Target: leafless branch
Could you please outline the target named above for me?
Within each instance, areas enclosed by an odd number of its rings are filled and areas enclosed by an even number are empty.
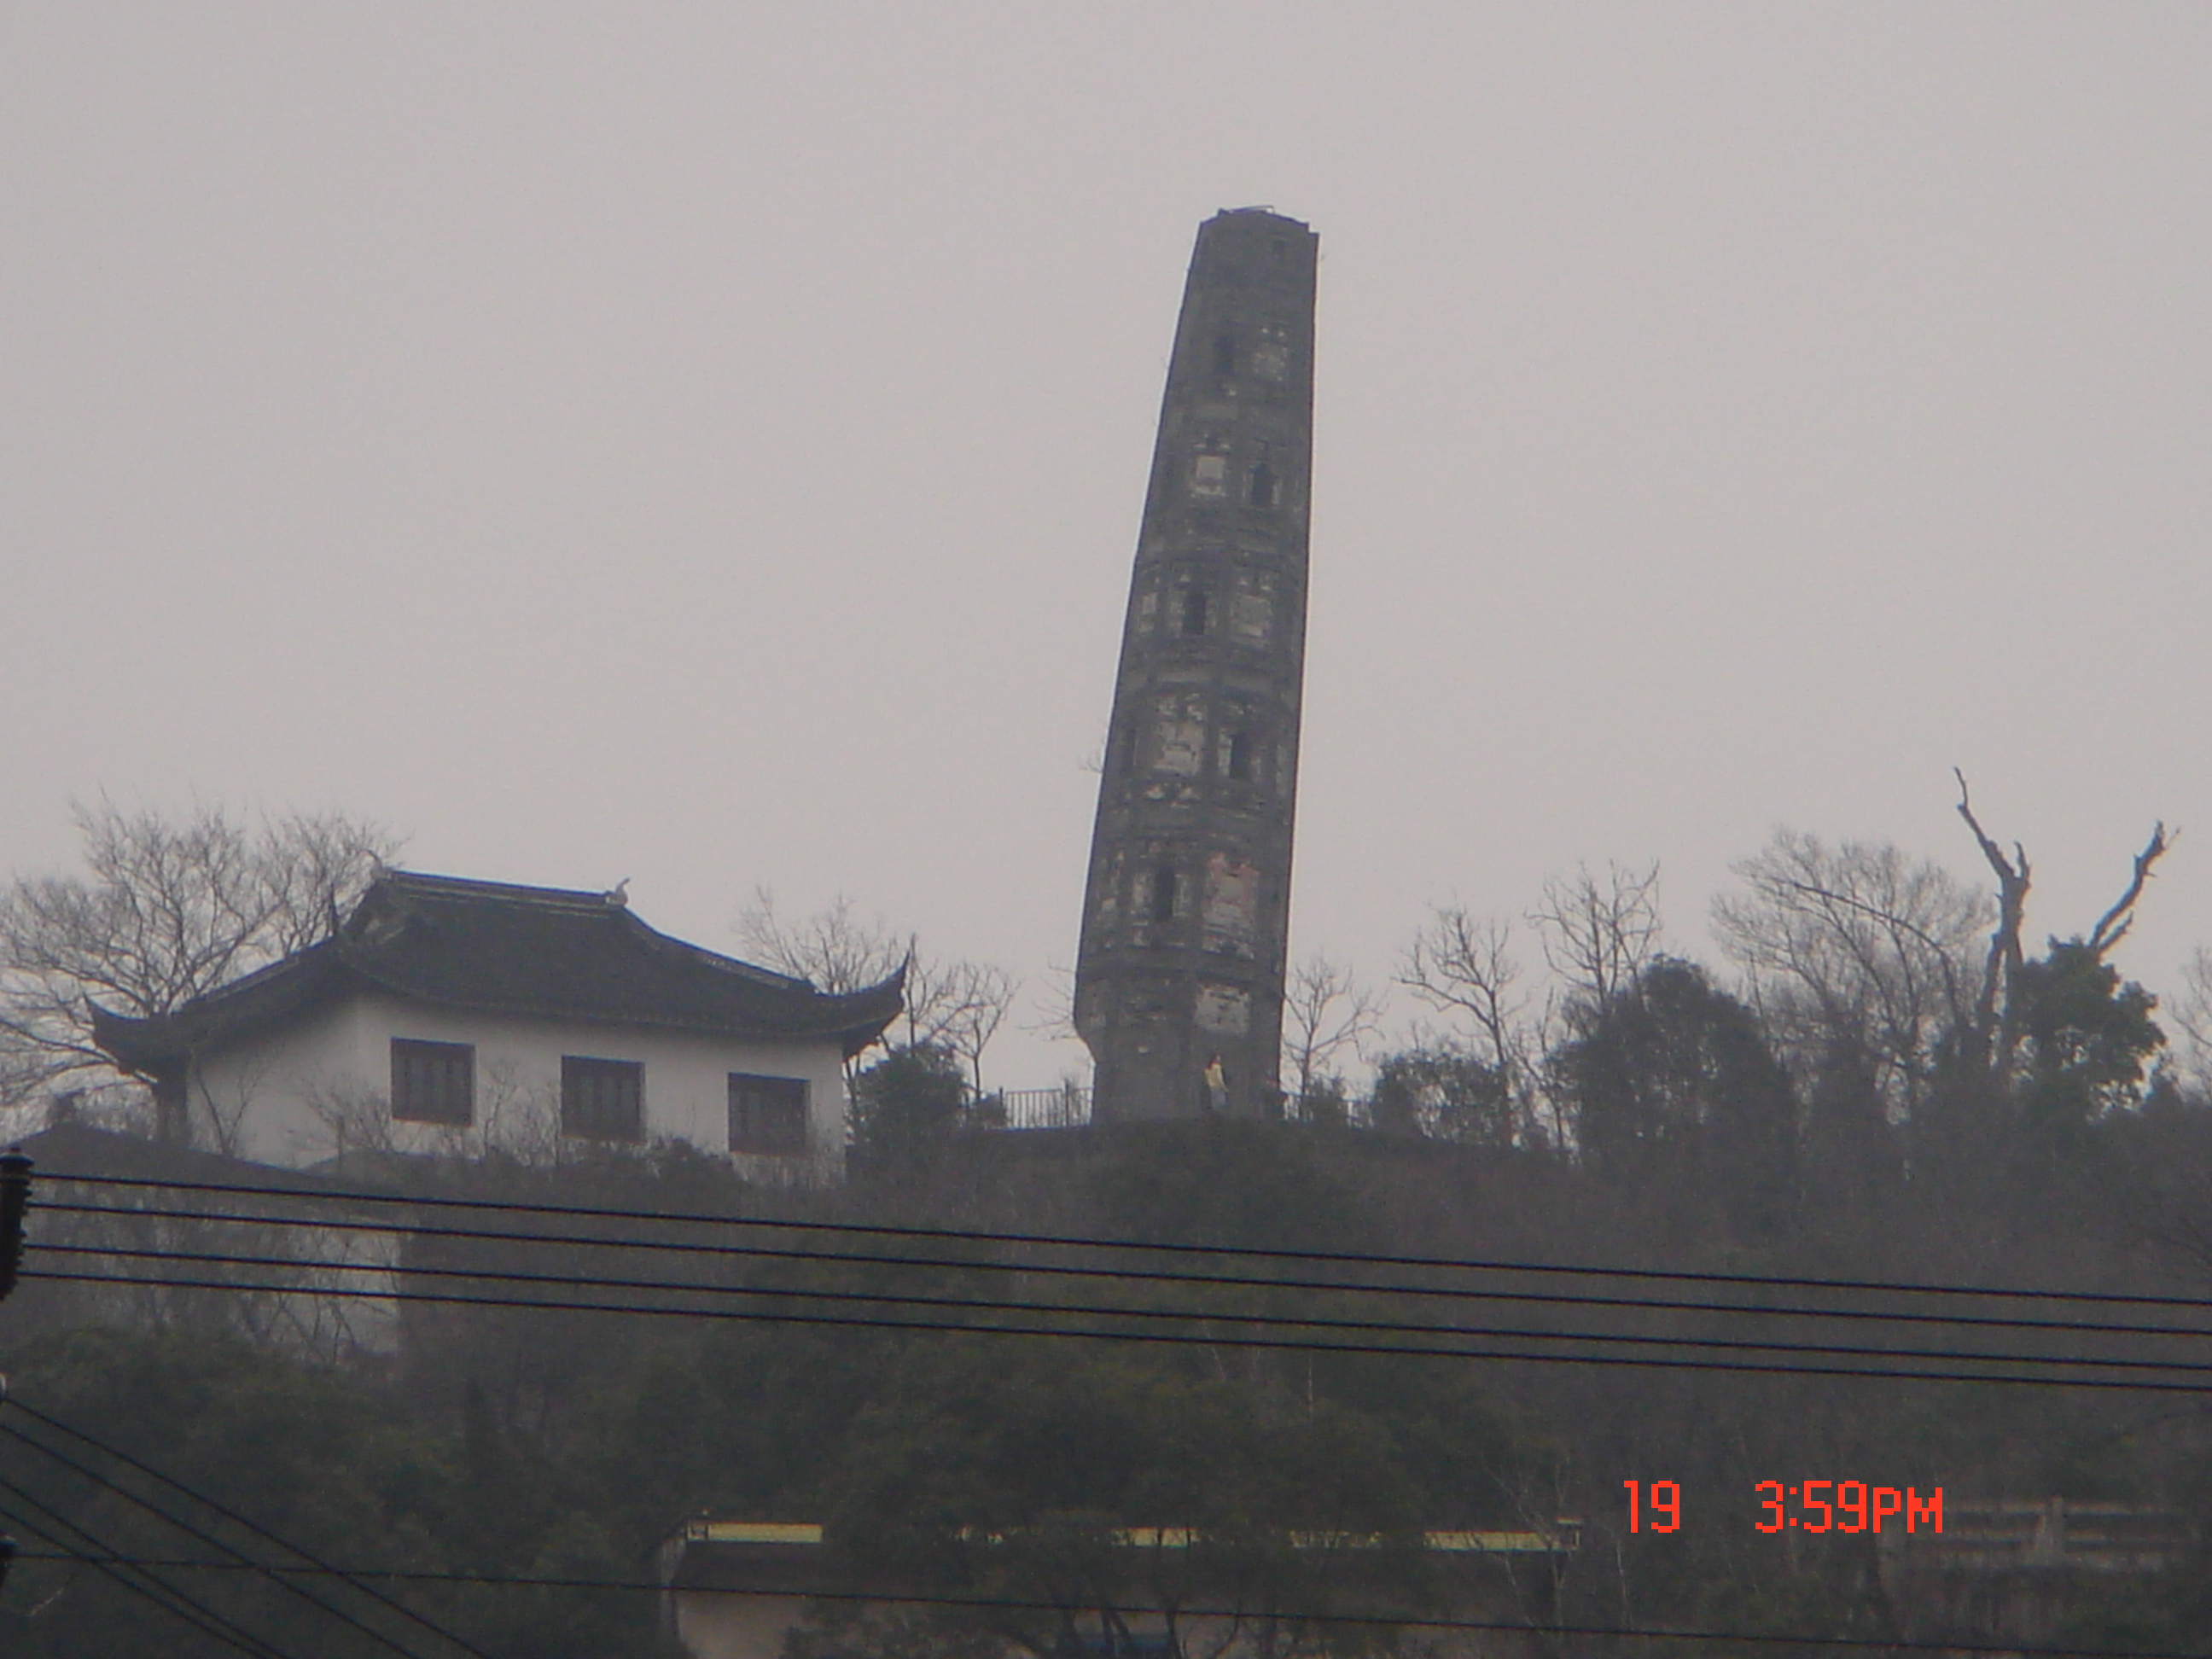
[[[177,818],[103,799],[74,807],[87,874],[15,878],[0,894],[0,1077],[17,1091],[108,1066],[89,1037],[91,1003],[139,1018],[159,1014],[331,934],[398,842],[378,826],[337,814],[292,814],[250,824],[209,806]]]
[[[1569,877],[1550,878],[1544,885],[1541,902],[1527,918],[1537,927],[1547,963],[1568,988],[1569,995],[1584,1008],[1598,1007],[1631,984],[1656,952],[1662,929],[1658,908],[1659,866],[1655,863],[1639,871],[1609,863],[1602,880],[1583,865]]]
[[[781,915],[772,890],[763,884],[739,916],[736,926],[743,948],[769,966],[807,980],[824,993],[845,994],[878,983],[902,968],[906,969],[904,1026],[907,1044],[944,1047],[963,1059],[980,1092],[981,1057],[1011,1009],[1019,983],[1002,968],[963,959],[931,957],[914,935],[897,933],[878,916],[864,918],[847,895],[839,894],[822,910],[793,921]]]
[[[994,965],[963,960],[944,964],[939,976],[946,988],[947,1009],[939,1022],[940,1041],[967,1064],[972,1085],[979,1097],[982,1093],[981,1063],[984,1052],[1007,1016],[1019,988],[1019,981],[1007,971]]]
[[[1809,1066],[1846,1048],[1872,1064],[1885,1096],[1901,1111],[1912,1109],[1946,1031],[1964,1028],[1972,1017],[1966,982],[1976,936],[1985,925],[1986,902],[1934,863],[1910,859],[1892,844],[1848,842],[1834,848],[1809,834],[1783,829],[1757,854],[1733,866],[1744,889],[1719,895],[1711,905],[1715,936],[1747,975],[1747,992],[1793,1062]]]
[[[2024,961],[2021,937],[2032,872],[2022,843],[2015,842],[2010,859],[1981,825],[1972,807],[1969,789],[1962,770],[1954,768],[1960,793],[1956,810],[1969,828],[1998,883],[1998,916],[1986,957],[1973,1025],[1978,1045],[1993,1076],[2001,1080],[2009,1078],[2018,1045],[2018,1020],[2013,994]]]
[[[2169,836],[2162,821],[2156,823],[2148,842],[2133,861],[2130,880],[2120,898],[2099,919],[2087,942],[2090,952],[2100,960],[2122,940],[2132,927],[2135,908],[2156,864],[2179,837],[2179,832]]]
[[[880,917],[862,919],[846,894],[836,894],[828,907],[805,918],[791,921],[781,914],[772,889],[764,884],[756,888],[752,901],[739,915],[736,925],[742,948],[771,969],[807,980],[825,994],[845,994],[878,983],[897,971],[912,950],[912,939],[890,929]]]
[[[1525,1000],[1516,990],[1522,971],[1514,954],[1511,923],[1493,918],[1475,918],[1457,906],[1433,907],[1431,921],[1408,946],[1396,981],[1441,1011],[1456,1010],[1469,1017],[1480,1034],[1487,1063],[1507,1070],[1517,1067],[1524,1055]]]
[[[1031,1005],[1037,1018],[1022,1024],[1022,1030],[1051,1040],[1071,1040],[1079,1037],[1073,1013],[1073,969],[1063,963],[1048,963],[1042,984]]]
[[[1285,989],[1284,1010],[1284,1068],[1293,1082],[1295,1097],[1303,1099],[1315,1093],[1316,1083],[1330,1073],[1336,1057],[1346,1048],[1354,1049],[1376,1030],[1382,1007],[1381,997],[1361,984],[1350,970],[1318,954],[1302,957],[1294,963]]]

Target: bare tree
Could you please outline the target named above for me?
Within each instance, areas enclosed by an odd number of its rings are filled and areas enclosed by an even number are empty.
[[[752,902],[740,913],[736,926],[742,948],[769,968],[806,980],[823,994],[844,994],[877,984],[896,973],[913,952],[913,939],[890,929],[880,917],[862,919],[846,894],[836,895],[828,907],[802,919],[788,920],[779,912],[772,889],[763,885],[756,888]]]
[[[1429,922],[1407,948],[1396,979],[1434,1009],[1462,1018],[1462,1028],[1432,1034],[1417,1025],[1400,1060],[1446,1064],[1455,1075],[1465,1075],[1468,1061],[1489,1078],[1489,1115],[1510,1119],[1511,1138],[1522,1145],[1562,1144],[1565,1137],[1560,1103],[1552,1092],[1542,1057],[1558,1041],[1558,993],[1547,988],[1539,997],[1523,989],[1523,966],[1516,952],[1515,924],[1504,919],[1475,917],[1458,906],[1436,906]]]
[[[1334,1075],[1336,1058],[1348,1048],[1356,1052],[1362,1041],[1376,1031],[1383,1005],[1380,994],[1361,985],[1355,975],[1322,953],[1301,957],[1294,963],[1285,993],[1283,1067],[1294,1084],[1293,1097],[1302,1102],[1315,1095],[1322,1082]]]
[[[404,841],[377,825],[337,814],[293,812],[264,822],[259,853],[264,877],[271,899],[266,941],[261,945],[271,960],[291,954],[332,934],[374,878],[399,854]]]
[[[1547,965],[1565,987],[1569,1018],[1584,1018],[1631,985],[1656,953],[1662,930],[1658,905],[1658,865],[1636,870],[1609,862],[1601,878],[1583,864],[1570,876],[1551,878],[1544,884],[1540,904],[1527,918],[1537,928]]]
[[[1531,1024],[1528,1000],[1518,988],[1523,970],[1514,953],[1512,923],[1495,918],[1475,918],[1459,906],[1434,906],[1430,921],[1407,948],[1395,980],[1437,1010],[1465,1015],[1474,1026],[1479,1057],[1502,1072],[1523,1073],[1540,1038]]]
[[[2009,855],[1985,832],[1972,810],[1968,787],[1962,771],[1954,768],[1960,792],[1956,809],[1973,836],[1998,883],[1996,925],[1989,943],[1979,989],[1966,1030],[1972,1042],[1971,1060],[2001,1082],[2010,1078],[2020,1039],[2013,991],[2024,961],[2021,934],[2033,872],[2023,845],[2016,841]]]
[[[1902,1114],[1917,1103],[1946,1033],[1958,1030],[1972,1017],[1974,939],[1992,921],[1990,903],[1931,861],[1911,860],[1893,844],[1848,842],[1832,847],[1814,836],[1782,828],[1759,853],[1733,866],[1743,890],[1718,896],[1711,906],[1715,935],[1747,975],[1750,997],[1785,1053],[1802,1069],[1848,1052],[1869,1065],[1883,1099]]]
[[[904,968],[904,1023],[907,1046],[941,1046],[963,1058],[980,1093],[981,1057],[1012,1006],[1019,982],[1004,969],[960,958],[932,958],[922,952],[915,934],[899,933],[879,917],[862,918],[848,896],[838,894],[825,908],[795,921],[781,915],[772,890],[763,884],[738,919],[737,927],[744,949],[776,969],[808,980],[826,994],[845,994],[874,985]]]
[[[981,1039],[987,1044],[1010,1004],[1016,983],[1003,969],[958,958],[933,958],[921,954],[916,939],[909,935],[907,945],[904,1022],[908,1046],[933,1045],[964,1054],[963,1041],[973,1046],[976,1031],[988,1024]],[[984,1022],[981,1015],[995,1006],[997,1017]]]
[[[945,986],[943,1012],[939,1021],[939,1041],[965,1061],[976,1097],[982,1096],[981,1065],[983,1054],[1010,1011],[1021,982],[1005,969],[990,964],[962,960],[944,964],[939,972]]]
[[[2212,1091],[2212,951],[2198,946],[2182,972],[2183,994],[2163,1004],[2163,1012],[2184,1036],[2183,1060],[2186,1081],[2201,1095]]]
[[[379,826],[339,814],[294,814],[249,824],[210,806],[175,819],[147,809],[126,810],[106,799],[73,806],[88,875],[16,878],[0,895],[0,1088],[18,1098],[35,1087],[79,1075],[94,1082],[113,1065],[91,1039],[91,1005],[140,1018],[161,1014],[331,934],[400,842]]]
[[[1657,866],[1632,870],[1611,863],[1601,878],[1585,866],[1545,882],[1540,904],[1526,915],[1554,983],[1536,998],[1526,991],[1511,921],[1474,916],[1458,905],[1433,907],[1429,922],[1408,946],[1396,979],[1432,1007],[1462,1018],[1472,1030],[1417,1038],[1405,1059],[1476,1065],[1489,1079],[1491,1115],[1510,1121],[1512,1135],[1528,1145],[1564,1139],[1561,1111],[1541,1059],[1562,1040],[1561,1025],[1584,1022],[1631,984],[1656,953],[1662,928],[1657,907]]]
[[[1955,808],[1972,835],[1997,881],[1997,921],[1989,943],[1970,1033],[1972,1042],[1971,1056],[1999,1085],[2009,1084],[2015,1073],[2021,1036],[2021,1008],[2016,994],[2025,961],[2022,937],[2032,870],[2022,844],[2015,841],[2008,854],[1985,830],[1974,812],[1964,773],[1954,768],[1960,794]],[[2102,962],[2131,929],[2136,906],[2155,866],[2177,838],[2159,821],[2142,849],[2133,858],[2130,879],[2120,896],[2080,942],[2094,961]]]
[[[1037,1018],[1023,1024],[1022,1030],[1055,1042],[1080,1040],[1074,1016],[1074,969],[1061,963],[1048,962],[1041,988],[1030,1004]]]

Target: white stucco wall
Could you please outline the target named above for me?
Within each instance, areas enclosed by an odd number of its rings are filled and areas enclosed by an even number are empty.
[[[682,1032],[462,1013],[363,994],[203,1060],[191,1085],[194,1134],[198,1143],[260,1162],[294,1166],[313,1164],[351,1146],[386,1146],[402,1152],[468,1153],[490,1143],[544,1154],[557,1134],[562,1059],[566,1054],[641,1063],[645,1139],[678,1139],[711,1154],[727,1155],[727,1077],[733,1071],[808,1081],[811,1153],[807,1158],[738,1158],[748,1174],[767,1176],[835,1170],[842,1164],[845,1103],[840,1052],[835,1042],[757,1042]],[[472,1044],[475,1048],[475,1122],[466,1133],[437,1125],[394,1121],[389,1114],[390,1044],[394,1038]]]

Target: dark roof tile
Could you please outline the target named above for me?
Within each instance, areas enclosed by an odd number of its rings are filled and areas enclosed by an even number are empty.
[[[160,1017],[140,1020],[95,1010],[95,1039],[128,1068],[151,1072],[266,1029],[355,990],[374,988],[411,1002],[457,1010],[773,1039],[836,1040],[849,1055],[875,1039],[902,1008],[903,973],[848,994],[822,994],[810,983],[663,935],[634,916],[618,896],[388,871],[379,878],[334,936]]]

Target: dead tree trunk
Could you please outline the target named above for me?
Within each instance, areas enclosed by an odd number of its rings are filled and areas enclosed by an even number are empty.
[[[2022,934],[2032,871],[2022,845],[2015,841],[2009,856],[1984,830],[1973,812],[1964,774],[1954,768],[1961,792],[1956,809],[1969,828],[1997,881],[1998,921],[1991,936],[1971,1026],[1964,1046],[1969,1061],[2001,1088],[2013,1082],[2020,1042],[2021,1012],[2016,993],[2024,958]],[[2133,861],[2130,878],[2123,893],[2080,943],[2100,963],[2132,927],[2136,907],[2157,863],[2178,837],[2168,833],[2161,820]]]
[[[1964,772],[1954,768],[1961,793],[1956,809],[1969,828],[1998,882],[1998,921],[1990,939],[1968,1040],[1968,1057],[1976,1067],[2002,1086],[2011,1079],[2019,1038],[2017,1012],[2013,994],[2024,958],[2021,937],[2032,870],[2023,846],[2015,841],[2010,858],[1984,829],[1974,814]]]

